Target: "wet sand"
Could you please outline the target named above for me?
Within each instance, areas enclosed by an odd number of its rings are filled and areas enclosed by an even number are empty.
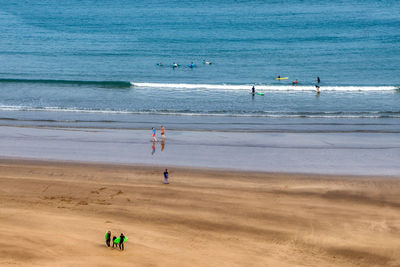
[[[156,143],[152,143],[152,130],[104,129],[89,128],[27,127],[10,127],[0,126],[0,157],[67,161],[149,165],[191,167],[270,172],[369,175],[393,175],[400,176],[400,133],[351,132],[347,133],[333,132],[238,132],[213,130],[207,131],[181,130],[175,131],[167,129],[166,141]]]
[[[162,184],[162,168],[103,164],[87,164],[1,159],[0,164],[0,230],[2,234],[0,241],[0,266],[400,266],[400,179],[393,177],[370,177],[259,173],[177,168],[170,169],[171,185]],[[107,230],[111,230],[113,235],[119,235],[122,231],[129,239],[124,252],[105,247],[104,236]]]

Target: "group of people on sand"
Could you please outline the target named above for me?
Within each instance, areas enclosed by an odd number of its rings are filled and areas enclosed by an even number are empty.
[[[116,247],[120,247],[119,248],[121,251],[124,250],[124,244],[127,240],[127,236],[126,238],[123,233],[121,233],[119,238],[118,238],[115,236],[112,237],[112,248]],[[105,236],[106,245],[107,247],[111,247],[111,231],[108,231]]]

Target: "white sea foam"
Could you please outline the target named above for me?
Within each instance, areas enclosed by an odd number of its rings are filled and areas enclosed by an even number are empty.
[[[277,118],[383,118],[381,117],[390,118],[400,118],[400,112],[381,112],[377,111],[363,112],[290,112],[268,111],[251,113],[231,112],[196,112],[190,111],[168,110],[145,110],[141,111],[129,110],[112,110],[90,109],[55,107],[39,107],[17,106],[12,106],[0,105],[0,111],[20,111],[53,112],[83,113],[106,114],[125,114],[148,115],[192,116],[206,116],[229,117],[254,117]]]
[[[200,84],[178,83],[139,83],[131,82],[132,86],[140,88],[146,88],[169,89],[171,88],[176,89],[201,89],[234,90],[250,90],[253,85],[251,84],[234,85],[226,84]],[[325,86],[321,85],[321,91],[388,91],[399,90],[399,87],[395,86]],[[315,85],[295,85],[297,86],[289,85],[255,85],[256,91],[315,91]]]

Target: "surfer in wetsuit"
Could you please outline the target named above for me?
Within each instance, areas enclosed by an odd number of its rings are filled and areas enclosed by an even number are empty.
[[[124,246],[125,236],[124,237],[123,233],[121,233],[119,242],[119,246],[120,250],[124,250]]]
[[[320,77],[317,76],[317,83],[320,83]]]
[[[113,246],[112,246],[114,249],[114,246],[117,247],[117,243],[116,245],[115,240],[118,238],[115,236],[113,236],[112,240]]]
[[[105,236],[106,243],[107,247],[110,247],[111,237],[111,231],[108,231]]]
[[[254,97],[255,93],[255,86],[252,86],[252,94]]]

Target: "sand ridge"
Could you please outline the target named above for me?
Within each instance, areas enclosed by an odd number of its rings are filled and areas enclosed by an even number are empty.
[[[373,177],[348,177],[219,171],[183,168],[170,170],[171,185],[162,184],[162,167],[149,167],[12,160],[0,161],[0,230],[3,236],[0,240],[0,265],[7,266],[257,266],[400,266],[400,180],[395,178]],[[122,231],[129,239],[124,252],[104,247],[104,235],[108,229],[117,237]]]

